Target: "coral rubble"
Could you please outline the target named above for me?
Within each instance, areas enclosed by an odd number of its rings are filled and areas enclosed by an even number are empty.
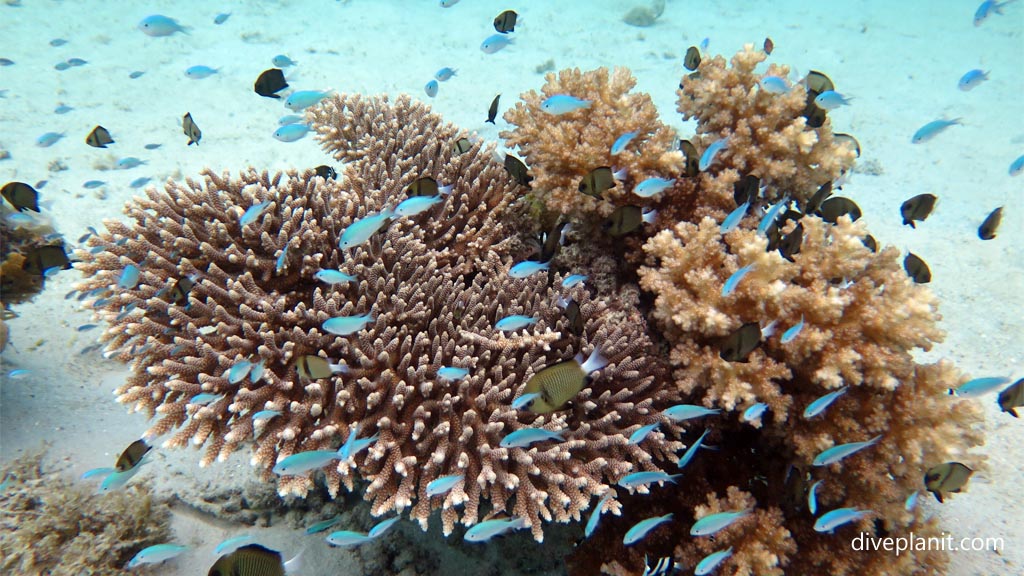
[[[136,553],[145,547],[166,541],[170,534],[168,523],[170,514],[166,507],[155,502],[148,488],[136,484],[124,491],[115,492],[99,497],[65,478],[62,472],[44,468],[41,453],[16,459],[0,474],[5,488],[0,493],[0,565],[6,574],[46,574],[56,576],[79,576],[83,574],[102,576],[117,576],[131,574],[124,567]]]

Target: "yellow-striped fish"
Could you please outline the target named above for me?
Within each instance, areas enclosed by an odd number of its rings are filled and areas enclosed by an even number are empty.
[[[107,129],[98,125],[87,135],[86,142],[90,146],[100,148],[106,148],[108,144],[115,143]]]
[[[541,370],[532,376],[525,386],[524,394],[539,392],[540,396],[531,401],[525,408],[534,413],[541,414],[548,413],[562,409],[567,402],[573,398],[582,390],[588,379],[589,374],[607,365],[608,361],[601,355],[599,346],[593,351],[585,362],[581,362],[583,355],[578,355],[572,360],[556,363]]]
[[[616,186],[616,181],[625,178],[626,174],[625,169],[615,172],[609,167],[603,166],[591,170],[580,182],[578,186],[579,192],[588,195],[597,199],[601,199],[604,192]]]
[[[1014,417],[1018,417],[1017,408],[1024,407],[1024,378],[1017,381],[1012,385],[1000,392],[997,400],[1000,407],[1004,412],[1007,412]]]

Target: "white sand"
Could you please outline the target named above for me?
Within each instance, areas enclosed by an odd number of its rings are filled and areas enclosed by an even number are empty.
[[[23,8],[0,6],[0,55],[17,63],[0,69],[0,146],[14,157],[0,162],[0,180],[50,181],[40,194],[50,201],[56,226],[71,240],[106,218],[120,218],[123,203],[136,192],[126,186],[137,177],[169,178],[195,175],[204,165],[235,172],[250,165],[269,170],[310,167],[327,162],[312,137],[288,145],[271,139],[278,117],[291,113],[279,102],[253,95],[252,82],[276,54],[285,53],[300,63],[287,74],[293,88],[423,95],[423,86],[442,65],[459,69],[431,103],[448,119],[493,140],[506,123],[483,124],[489,102],[500,91],[502,113],[524,90],[540,88],[543,80],[533,69],[551,58],[557,68],[628,65],[639,79],[638,89],[650,92],[665,121],[690,135],[674,110],[675,89],[682,72],[681,59],[687,47],[709,36],[711,52],[731,55],[744,43],[775,39],[773,61],[826,71],[854,104],[832,114],[835,130],[853,133],[863,146],[861,165],[879,165],[880,175],[857,175],[843,191],[858,201],[878,241],[914,251],[929,262],[949,338],[925,358],[950,357],[971,374],[1024,376],[1019,342],[1024,334],[1024,224],[1023,179],[1007,176],[1009,163],[1024,152],[1023,6],[1020,2],[976,28],[970,22],[979,0],[925,2],[671,1],[663,18],[654,28],[631,28],[618,20],[632,2],[464,1],[447,10],[430,0],[285,3],[170,1],[140,3],[25,1]],[[98,333],[74,331],[91,317],[63,298],[78,274],[66,271],[33,303],[17,307],[22,317],[10,323],[16,349],[3,353],[3,374],[16,367],[32,370],[27,378],[4,382],[0,394],[0,459],[7,461],[47,440],[54,460],[67,460],[73,473],[104,465],[147,427],[143,417],[128,414],[109,394],[127,373],[120,365],[76,353]],[[975,475],[967,492],[940,506],[928,503],[955,537],[1004,537],[1002,552],[954,552],[951,575],[1014,574],[1024,570],[1020,434],[1024,423],[999,412],[992,396],[986,397],[989,470]],[[197,473],[196,452],[163,452],[145,473],[160,491],[196,491],[210,482],[222,487],[251,478],[246,455]],[[290,554],[307,545],[305,574],[352,573],[355,555],[300,536],[282,522],[270,529],[238,528]],[[232,533],[180,514],[175,523],[179,540],[198,548],[158,571],[168,575],[205,573],[214,545]],[[478,50],[495,14],[513,7],[523,16],[512,47],[491,56]],[[916,230],[901,226],[899,204],[922,191],[940,196],[935,214]],[[136,22],[150,13],[163,13],[193,27],[190,34],[153,39],[135,29]],[[943,116],[965,121],[927,144],[910,145],[910,137],[921,125]],[[999,204],[1006,206],[999,238],[983,243],[974,234],[983,217]],[[82,139],[96,123],[109,128],[117,143],[107,151],[86,147]],[[991,71],[991,80],[969,93],[955,88],[960,75],[975,67]],[[204,132],[201,145],[188,147],[178,123],[188,110]],[[138,156],[149,164],[127,171],[97,170],[123,156]],[[184,77],[184,69],[198,63],[220,68],[219,74],[201,81]],[[46,131],[67,132],[67,137],[49,149],[35,147],[35,138]],[[52,66],[71,56],[87,59],[88,65],[58,73]],[[110,182],[101,201],[81,184],[92,178]],[[234,13],[223,26],[213,26],[213,17],[221,11]],[[52,113],[60,101],[76,108],[65,116]],[[406,523],[395,532],[422,537],[416,528]],[[47,42],[60,36],[70,42],[54,49]],[[47,169],[57,159],[68,169],[58,172]],[[150,141],[164,144],[153,152],[142,149]],[[145,70],[144,77],[129,80],[132,70]]]

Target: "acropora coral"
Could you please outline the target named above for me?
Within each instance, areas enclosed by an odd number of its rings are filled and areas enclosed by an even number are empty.
[[[625,283],[597,285],[600,297],[614,297],[636,273],[642,290],[653,297],[649,312],[652,338],[668,346],[674,388],[680,402],[722,409],[724,414],[703,421],[720,453],[699,454],[684,472],[685,488],[657,490],[651,499],[621,496],[623,520],[609,519],[570,559],[570,573],[589,574],[601,567],[613,574],[640,573],[643,554],[621,545],[622,534],[637,520],[674,512],[672,527],[652,536],[644,552],[672,556],[691,567],[713,550],[735,548],[718,574],[861,573],[866,565],[879,574],[939,573],[947,560],[942,552],[919,552],[901,558],[852,552],[833,535],[815,533],[805,499],[811,482],[822,480],[817,501],[822,511],[849,505],[874,511],[856,527],[874,534],[937,534],[936,522],[924,519],[921,509],[905,510],[907,496],[923,490],[923,473],[931,466],[949,460],[979,462],[969,449],[982,443],[977,405],[945,394],[965,379],[948,361],[919,365],[912,354],[942,340],[935,295],[906,276],[895,247],[876,249],[863,224],[845,216],[825,222],[808,203],[812,195],[850,170],[857,152],[846,139],[834,139],[830,119],[822,113],[815,128],[806,122],[807,92],[800,83],[782,95],[761,89],[763,76],[788,77],[789,69],[772,63],[763,73],[753,71],[768,55],[748,45],[728,63],[721,57],[707,58],[680,82],[678,112],[697,122],[697,135],[689,139],[699,151],[722,139],[728,144],[711,166],[697,174],[664,165],[652,174],[676,181],[659,199],[629,198],[628,191],[650,173],[642,170],[606,193],[604,205],[636,202],[659,208],[661,232],[636,231],[645,259],[626,253],[618,275]],[[551,182],[533,192],[549,211],[585,218],[597,208],[593,199],[573,194],[573,183],[596,166],[628,162],[654,167],[669,152],[667,135],[639,158],[612,158],[607,149],[623,133],[641,129],[635,120],[606,113],[606,70],[549,75],[542,95],[565,93],[595,104],[560,117],[544,114],[539,93],[531,92],[505,117],[516,126],[502,136],[525,157],[536,182]],[[729,509],[749,508],[753,514],[716,537],[714,543],[689,536],[687,529],[698,517],[725,508],[721,495],[728,494]],[[724,358],[723,345],[744,324],[763,328],[757,346],[746,359]],[[832,446],[877,437],[878,444],[835,465],[812,467],[813,457]],[[756,177],[749,208],[737,228],[723,234],[720,223],[740,204],[739,183],[748,176]],[[805,419],[802,412],[814,399],[845,387],[846,391],[824,415]],[[765,232],[757,232],[761,213],[782,200],[796,204]],[[741,421],[742,412],[760,401],[768,406],[764,415],[750,422]],[[728,278],[747,265],[750,270],[731,294],[723,290]],[[779,237],[794,234],[800,239],[784,253],[776,250]],[[802,330],[784,345],[780,335],[802,321]],[[658,120],[652,114],[645,133],[657,133]],[[619,82],[617,95],[623,99],[630,85]],[[688,444],[697,439],[691,428],[684,433]],[[565,264],[586,269],[582,260]],[[587,78],[570,85],[564,78]]]
[[[725,437],[748,435],[742,428],[758,428],[751,452],[759,459],[791,465],[789,480],[802,495],[815,480],[823,480],[817,499],[822,510],[850,506],[872,510],[874,515],[857,526],[863,531],[893,535],[938,533],[932,522],[925,521],[920,510],[905,510],[907,496],[922,489],[923,473],[936,463],[978,459],[967,451],[983,441],[975,426],[981,421],[978,405],[946,394],[965,379],[948,362],[920,365],[911,356],[915,349],[928,350],[943,337],[937,326],[937,299],[926,287],[913,283],[901,267],[898,250],[888,246],[876,254],[864,245],[865,227],[844,217],[832,226],[813,216],[805,216],[803,247],[792,263],[765,249],[768,239],[745,227],[722,236],[717,223],[706,217],[698,224],[678,223],[673,230],[657,233],[645,246],[650,262],[639,271],[641,286],[657,295],[652,314],[673,346],[670,356],[676,385],[689,402],[719,407],[731,413],[718,427]],[[823,536],[810,529],[814,519],[805,506],[783,507],[786,477],[769,474],[767,463],[760,473],[774,490],[757,494],[757,508],[770,507],[783,511],[784,521],[769,523],[789,528],[797,553],[788,555],[793,570],[803,574],[816,567],[832,574],[857,573],[870,555],[830,551],[819,556],[800,552],[819,547]],[[744,362],[730,362],[720,356],[720,342],[731,332],[747,322],[778,323],[777,335],[766,337]],[[868,451],[827,467],[812,468],[813,457],[831,446],[876,437],[882,439]],[[801,413],[815,399],[843,387],[847,390],[824,415],[808,419]],[[726,279],[741,266],[754,265],[730,296],[720,294]],[[756,422],[742,423],[738,416],[757,401],[768,404],[768,413]],[[779,340],[783,330],[803,321],[799,335],[785,345]],[[747,562],[740,547],[732,560],[737,568]],[[680,557],[692,556],[689,543],[680,546]],[[710,474],[729,474],[726,465]],[[886,573],[901,573],[902,568],[886,567]],[[919,567],[936,563],[916,558]]]
[[[102,296],[93,309],[110,324],[103,336],[112,355],[132,365],[118,399],[158,418],[147,435],[173,434],[165,445],[206,445],[205,465],[253,442],[253,463],[267,480],[275,463],[294,453],[335,448],[353,436],[378,439],[364,452],[323,469],[331,494],[362,479],[375,516],[406,510],[424,526],[439,508],[445,535],[499,511],[522,517],[540,541],[544,523],[578,521],[599,495],[612,494],[603,522],[569,559],[572,573],[640,573],[644,553],[671,554],[690,566],[716,548],[734,547],[718,574],[770,574],[939,573],[946,560],[941,552],[865,556],[834,535],[817,533],[806,503],[809,483],[822,479],[817,501],[822,510],[848,506],[872,510],[855,528],[876,534],[935,533],[937,524],[903,503],[922,486],[924,470],[946,460],[977,462],[979,409],[944,392],[964,379],[951,363],[919,364],[912,355],[941,340],[935,296],[906,277],[893,247],[875,248],[863,224],[845,216],[824,220],[807,204],[810,196],[848,171],[856,155],[822,112],[806,123],[807,91],[799,83],[783,95],[763,90],[756,68],[768,55],[747,46],[731,60],[707,58],[680,82],[678,111],[697,122],[696,149],[725,138],[727,146],[712,165],[697,173],[645,93],[630,93],[636,82],[626,69],[550,73],[540,92],[528,92],[504,117],[515,126],[501,136],[525,161],[533,180],[529,191],[492,158],[494,151],[408,98],[337,95],[307,113],[324,147],[344,168],[336,181],[309,170],[271,176],[251,169],[235,177],[206,170],[201,181],[173,182],[127,204],[128,223],[109,221],[78,255],[87,278],[78,289]],[[562,410],[540,415],[510,408],[530,377],[548,365],[599,349],[610,360]],[[527,257],[530,236],[558,221],[575,224],[550,273],[514,279],[508,269]],[[673,471],[680,449],[694,443],[706,425],[708,451],[698,451],[679,483],[629,494],[613,486],[630,471]],[[427,177],[453,190],[423,215],[388,217],[411,185]],[[621,207],[658,208],[658,217],[613,245],[597,223]],[[688,536],[691,522],[714,512],[743,509],[750,513],[711,540]],[[562,431],[567,441],[523,449],[499,447],[506,434],[527,426]],[[580,180],[597,167],[626,168],[626,176],[598,198],[580,195]],[[622,535],[636,520],[670,513],[674,520],[633,548],[622,545]],[[661,410],[681,402],[719,408],[723,413],[678,427]],[[828,447],[876,437],[878,442],[838,463],[814,467],[813,458]],[[722,344],[742,325],[761,327],[747,357],[723,355]],[[370,215],[383,221],[383,229],[355,247],[339,249],[344,232]],[[329,378],[302,378],[294,366],[309,354],[339,366]],[[543,98],[561,94],[589,101],[589,106],[556,116],[542,111]],[[368,314],[365,328],[342,337],[322,327],[329,318]],[[740,204],[736,185],[755,177],[737,227],[723,234],[719,223]],[[495,330],[495,322],[513,313],[536,317],[537,324],[510,334]],[[313,473],[278,478],[281,494],[307,494]],[[802,415],[811,400],[845,387],[845,393],[821,416]],[[466,479],[444,496],[426,496],[428,482],[455,473]],[[668,190],[643,199],[632,191],[649,176],[671,179]],[[784,200],[796,205],[758,232],[759,214]],[[314,276],[324,268],[354,275],[354,282],[327,286]],[[584,322],[577,327],[555,303],[559,297],[577,302]],[[257,375],[231,381],[231,369],[243,361],[261,367]],[[654,422],[662,426],[638,444],[627,443],[631,433]],[[758,401],[768,405],[763,416],[746,423],[739,414]],[[623,153],[612,156],[610,146],[629,131],[638,134]],[[570,272],[593,275],[586,287],[560,285]],[[142,271],[138,284],[118,286],[128,264]],[[731,293],[722,287],[742,265],[751,270]],[[468,368],[467,376],[451,380],[439,376],[441,367]],[[802,322],[802,330],[783,344],[778,334]],[[206,406],[190,400],[200,392],[218,396]],[[251,206],[263,206],[251,223],[239,220]],[[789,69],[773,64],[763,74],[785,77]],[[263,409],[281,413],[256,423],[252,415]],[[777,238],[797,238],[776,252]]]
[[[662,122],[649,94],[628,92],[636,85],[636,80],[627,68],[616,68],[611,72],[603,68],[585,72],[573,69],[545,75],[547,82],[540,92],[532,91],[522,94],[520,100],[503,117],[516,128],[500,133],[507,147],[516,148],[528,167],[534,167],[533,195],[550,211],[575,216],[592,213],[608,216],[616,206],[638,201],[637,197],[629,195],[625,185],[620,184],[608,191],[605,203],[579,193],[578,184],[592,169],[603,166],[625,169],[630,181],[636,183],[649,176],[681,172],[686,157],[676,147],[675,132]],[[570,94],[590,102],[589,108],[554,117],[541,110],[542,99],[559,94]],[[610,151],[617,138],[628,132],[637,133],[625,152],[613,157]]]
[[[167,541],[170,535],[168,509],[154,500],[148,487],[136,483],[126,490],[98,496],[64,476],[65,472],[43,465],[41,452],[15,459],[0,474],[4,487],[0,492],[0,564],[5,574],[69,576],[93,575],[100,576],[122,576],[132,573],[124,568],[129,560],[144,547]]]
[[[550,287],[545,274],[519,280],[510,276],[512,235],[501,220],[521,190],[480,144],[459,155],[453,146],[462,133],[413,101],[341,95],[312,112],[324,145],[345,167],[338,180],[318,177],[311,171],[271,176],[250,171],[234,177],[206,172],[202,182],[171,183],[162,191],[152,188],[125,208],[133,223],[106,222],[107,230],[87,241],[103,251],[80,251],[78,267],[89,277],[78,289],[104,295],[93,309],[111,324],[102,337],[115,357],[131,363],[131,375],[118,391],[120,401],[159,418],[147,433],[150,438],[173,432],[166,446],[207,445],[203,465],[225,457],[243,443],[254,442],[253,462],[268,479],[276,462],[296,452],[336,448],[358,428],[359,437],[380,436],[366,453],[324,469],[331,493],[363,477],[375,516],[411,508],[411,516],[425,526],[432,510],[440,508],[445,534],[458,522],[471,526],[485,513],[506,511],[527,520],[536,539],[542,539],[544,521],[578,521],[591,502],[629,471],[654,468],[682,445],[658,432],[640,446],[626,442],[631,431],[661,419],[657,413],[667,405],[663,364],[655,358],[638,312],[591,299],[585,288]],[[510,406],[531,375],[547,365],[598,349],[611,362],[592,377],[567,411],[539,416]],[[454,188],[433,212],[396,220],[370,240],[343,253],[338,247],[339,235],[360,218],[395,206],[415,180],[429,176]],[[566,442],[525,449],[498,446],[507,433],[528,426],[564,431]],[[301,378],[294,367],[298,358],[311,354],[345,365],[344,372],[316,380]],[[346,338],[326,332],[321,325],[332,316],[373,315],[367,328]],[[426,497],[426,485],[437,477],[462,473],[466,481],[444,496]],[[494,322],[510,314],[534,315],[539,322],[522,332],[501,333]],[[279,478],[280,493],[304,495],[312,486],[312,474]],[[574,298],[584,322],[578,335],[555,301],[557,296]],[[265,367],[261,377],[231,383],[229,369],[245,360]],[[346,285],[327,286],[313,276],[322,269],[338,269],[359,279]],[[129,264],[142,270],[138,285],[121,289],[118,278]],[[245,208],[267,201],[266,211],[251,224],[238,224]],[[468,368],[470,374],[454,383],[437,375],[442,366]],[[252,416],[259,410],[278,410],[282,415],[257,423]],[[200,392],[220,396],[206,406],[190,402]],[[175,288],[184,277],[194,279],[184,299]]]
[[[729,66],[721,55],[703,59],[695,73],[683,76],[678,90],[677,109],[684,119],[697,121],[698,149],[703,150],[714,140],[728,136],[728,145],[720,155],[718,169],[731,168],[739,173],[756,175],[768,188],[765,199],[776,200],[785,195],[800,201],[807,199],[822,185],[835,180],[851,167],[858,151],[835,139],[829,121],[819,128],[811,128],[802,114],[807,104],[805,86],[796,83],[788,92],[776,94],[762,88],[759,80],[771,76],[787,79],[790,74],[790,67],[771,63],[763,73],[756,73],[755,68],[769,57],[764,51],[747,45],[731,59]]]

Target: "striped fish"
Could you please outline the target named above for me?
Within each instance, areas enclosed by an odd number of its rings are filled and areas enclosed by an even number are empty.
[[[600,354],[600,347],[596,347],[584,363],[580,354],[572,360],[556,363],[545,368],[533,375],[525,386],[524,393],[540,393],[540,398],[535,399],[529,407],[529,411],[540,414],[547,413],[562,409],[564,405],[577,395],[587,383],[589,374],[605,366],[609,362]]]
[[[294,558],[285,562],[279,552],[262,546],[258,544],[251,544],[237,548],[229,554],[221,556],[209,570],[209,576],[282,576],[295,573],[298,567],[298,559]]]
[[[649,559],[645,555],[645,568],[642,576],[668,576],[683,567],[671,557],[667,556],[659,559],[652,565]]]
[[[115,466],[116,471],[121,472],[127,471],[137,466],[152,448],[146,443],[144,439],[139,439],[130,444],[120,455],[117,460]]]

